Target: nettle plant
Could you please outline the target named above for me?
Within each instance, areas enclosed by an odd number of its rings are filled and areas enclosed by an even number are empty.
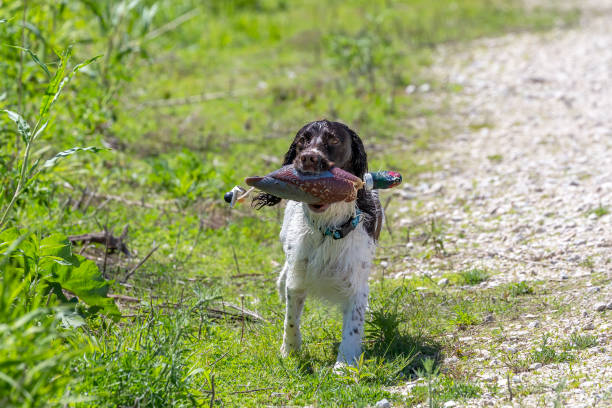
[[[20,114],[10,110],[2,109],[16,125],[18,133],[25,147],[22,160],[19,165],[19,173],[17,185],[8,204],[0,211],[0,229],[4,228],[7,218],[15,203],[26,187],[33,183],[40,172],[53,168],[59,160],[80,151],[99,152],[101,148],[95,147],[75,147],[61,152],[41,164],[41,157],[32,162],[31,153],[36,141],[43,133],[49,124],[51,109],[59,97],[63,89],[77,72],[100,57],[95,57],[77,65],[67,74],[67,66],[71,52],[71,48],[67,48],[60,56],[58,68],[48,85],[43,98],[38,117],[33,128]],[[23,49],[29,54],[33,61],[37,64],[50,76],[49,68],[30,50]],[[1,197],[5,191],[0,191]]]
[[[51,79],[43,97],[38,117],[33,127],[18,113],[8,110],[3,110],[16,125],[18,133],[25,147],[22,158],[18,165],[18,181],[11,198],[0,213],[0,231],[4,230],[0,235],[0,251],[3,269],[11,267],[22,269],[22,279],[44,284],[43,292],[53,294],[63,302],[69,301],[62,290],[69,290],[91,307],[104,310],[109,316],[119,316],[118,310],[112,301],[106,297],[108,284],[101,275],[95,263],[72,253],[70,241],[64,235],[53,235],[42,239],[32,232],[6,227],[9,215],[19,197],[27,187],[35,183],[37,177],[41,172],[52,170],[58,161],[79,151],[97,152],[102,149],[95,147],[76,147],[63,151],[44,161],[40,157],[32,162],[31,153],[33,147],[50,122],[50,112],[65,86],[79,70],[95,61],[97,56],[75,66],[71,71],[66,71],[71,51],[70,47],[61,54],[57,70]],[[25,50],[33,60],[50,76],[47,66],[38,59],[36,55],[29,50]]]
[[[111,284],[103,278],[95,262],[73,253],[71,244],[65,235],[55,234],[45,237],[40,233],[8,226],[16,221],[10,216],[20,196],[36,183],[37,177],[42,171],[52,171],[58,161],[79,151],[99,152],[97,147],[76,147],[60,152],[45,161],[42,156],[32,159],[33,148],[51,121],[50,113],[64,88],[78,71],[97,59],[87,60],[68,71],[67,66],[71,52],[70,48],[61,53],[57,70],[52,77],[46,65],[30,50],[23,49],[51,78],[43,97],[38,116],[33,126],[18,112],[2,109],[16,125],[18,135],[23,145],[23,154],[16,166],[14,190],[6,192],[11,186],[2,186],[0,197],[12,197],[0,210],[0,368],[0,406],[41,406],[53,400],[60,401],[70,378],[67,372],[68,362],[82,354],[86,342],[82,332],[74,329],[86,324],[85,318],[101,313],[115,321],[121,316],[115,302],[107,296]]]

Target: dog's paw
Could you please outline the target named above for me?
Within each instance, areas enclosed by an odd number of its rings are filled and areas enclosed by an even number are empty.
[[[297,347],[291,346],[287,344],[283,344],[280,349],[280,353],[283,358],[286,358],[299,352],[299,347]]]

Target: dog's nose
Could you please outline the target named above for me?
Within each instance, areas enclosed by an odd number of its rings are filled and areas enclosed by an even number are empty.
[[[298,162],[298,168],[300,171],[307,172],[316,173],[325,170],[323,167],[325,167],[323,164],[325,161],[322,156],[317,152],[311,151],[307,151],[302,153],[299,157]]]
[[[302,165],[313,166],[317,167],[321,160],[320,156],[317,154],[313,152],[307,152],[302,155],[301,154],[301,159]]]

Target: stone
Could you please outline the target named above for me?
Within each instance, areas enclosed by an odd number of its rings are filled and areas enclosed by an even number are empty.
[[[607,307],[608,306],[607,304],[603,302],[599,302],[594,305],[594,310],[598,312],[600,312],[604,311]]]
[[[595,327],[593,322],[591,321],[582,326],[583,330],[593,330]]]
[[[448,285],[449,281],[447,278],[443,278],[439,280],[438,283],[439,286],[444,286]]]
[[[540,363],[534,363],[529,366],[530,371],[531,370],[536,370],[542,367],[542,364]]]
[[[457,406],[457,404],[455,401],[451,400],[450,400],[446,402],[445,401],[444,406],[445,408],[449,408]]]
[[[375,407],[377,408],[390,408],[391,406],[390,402],[385,398],[380,400],[375,404]]]

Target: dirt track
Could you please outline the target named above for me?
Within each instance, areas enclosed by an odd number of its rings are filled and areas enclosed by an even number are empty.
[[[448,103],[452,122],[460,124],[464,130],[444,141],[433,158],[444,170],[423,176],[423,185],[405,187],[406,207],[422,202],[431,214],[446,221],[447,246],[454,252],[451,260],[456,270],[477,265],[496,272],[482,287],[513,281],[532,280],[549,282],[556,292],[550,296],[559,306],[525,316],[506,325],[503,344],[494,343],[486,329],[459,340],[468,349],[476,350],[471,362],[476,367],[474,380],[485,386],[499,385],[499,391],[468,402],[467,406],[551,406],[556,399],[564,406],[612,406],[612,46],[612,2],[606,0],[572,3],[582,9],[581,24],[570,29],[558,29],[545,33],[522,33],[478,41],[458,50],[455,46],[440,49],[432,72],[441,84],[461,85],[459,92],[430,94],[432,104]],[[572,332],[597,336],[598,345],[579,352],[577,361],[536,366],[512,376],[511,382],[516,394],[510,403],[507,390],[507,369],[501,361],[509,354],[521,355],[533,349],[545,333],[557,342],[565,341]],[[407,273],[427,273],[436,278],[439,270],[430,260],[407,264]],[[450,356],[446,362],[452,366],[457,358]]]

